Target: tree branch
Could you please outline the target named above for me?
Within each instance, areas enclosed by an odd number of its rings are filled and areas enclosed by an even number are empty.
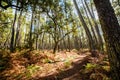
[[[0,4],[0,7],[4,9],[6,9],[10,7],[15,7],[20,9],[23,8],[23,7],[15,5],[8,5],[4,6]]]

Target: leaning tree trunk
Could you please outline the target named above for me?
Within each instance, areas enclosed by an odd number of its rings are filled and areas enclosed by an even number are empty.
[[[88,22],[90,26],[93,36],[95,42],[95,46],[98,47],[97,36],[95,35],[95,31],[93,27],[92,23],[87,12],[87,8],[85,6],[83,2],[83,0],[81,0],[83,7],[84,10],[87,18],[88,20]]]
[[[95,4],[99,17],[100,23],[103,31],[106,44],[108,55],[110,63],[111,69],[111,76],[112,80],[120,80],[120,27],[119,25],[113,9],[109,1],[110,0],[93,0]]]
[[[87,25],[84,20],[80,11],[77,4],[76,0],[73,0],[74,4],[79,16],[80,21],[81,21],[84,28],[89,42],[89,46],[91,51],[95,49],[95,46],[93,41],[92,36],[89,30]]]
[[[98,44],[100,45],[97,45],[101,47],[98,49],[103,50],[103,41],[102,37],[100,33],[100,31],[98,27],[98,25],[96,21],[94,16],[92,15],[95,15],[91,13],[93,12],[91,12],[87,3],[86,0],[84,0],[86,7],[94,23],[96,32],[98,37]]]

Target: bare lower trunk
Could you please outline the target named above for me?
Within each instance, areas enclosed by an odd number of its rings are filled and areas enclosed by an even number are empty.
[[[105,40],[108,54],[111,68],[111,76],[112,80],[120,80],[120,27],[119,25],[113,9],[109,1],[110,0],[93,0],[95,4],[99,17],[100,23],[101,24],[104,35]]]
[[[58,42],[55,42],[53,52],[55,54],[58,46]]]

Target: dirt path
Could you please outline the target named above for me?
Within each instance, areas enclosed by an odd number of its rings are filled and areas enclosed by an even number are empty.
[[[99,58],[95,57],[92,57],[90,52],[86,52],[84,53],[72,51],[70,52],[60,52],[55,54],[57,55],[53,55],[53,54],[46,51],[45,53],[34,51],[30,52],[28,52],[24,53],[24,55],[20,53],[15,53],[11,58],[9,62],[9,63],[11,66],[6,69],[1,73],[0,74],[0,80],[84,80],[89,79],[89,75],[91,74],[83,74],[82,71],[85,67],[85,65],[91,61],[95,62]],[[28,54],[27,56],[25,55]]]
[[[81,55],[75,59],[74,59],[72,63],[72,67],[69,68],[56,74],[56,73],[51,74],[46,76],[41,77],[37,76],[31,80],[81,80],[82,76],[79,75],[79,71],[83,68],[84,68],[84,66],[89,60],[90,54],[84,54],[82,55]],[[77,79],[76,77],[77,75]]]
[[[76,51],[69,51],[71,52],[64,51],[58,52],[55,54],[53,54],[49,51],[44,51],[44,53],[41,51],[30,51],[24,50],[24,51],[13,53],[15,54],[7,55],[11,58],[4,57],[3,60],[4,62],[5,60],[8,64],[4,70],[0,72],[0,80],[89,80],[91,79],[91,75],[94,74],[97,76],[91,80],[103,80],[106,76],[106,80],[108,80],[107,77],[110,73],[109,72],[109,63],[103,62],[102,64],[99,62],[102,62],[103,58],[105,59],[107,59],[107,56],[106,58],[103,57],[106,55],[101,55],[98,52],[94,54],[96,55],[98,54],[100,55],[96,56],[92,55],[89,51],[82,52]],[[89,62],[91,65],[96,64],[98,64],[99,68],[93,69],[87,73],[85,73],[86,66],[88,65]],[[102,65],[107,65],[105,66],[100,66]],[[106,70],[104,69],[102,68],[106,68]],[[93,65],[92,67],[94,68]],[[96,75],[95,73],[96,70]],[[6,60],[7,58],[7,62]],[[102,77],[101,75],[102,73]],[[91,64],[92,63],[94,64]]]

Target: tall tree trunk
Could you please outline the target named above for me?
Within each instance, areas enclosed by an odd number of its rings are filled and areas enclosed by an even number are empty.
[[[58,42],[56,40],[54,43],[53,54],[55,54],[58,47]]]
[[[117,0],[118,4],[119,6],[120,4],[120,0]]]
[[[98,47],[99,46],[97,41],[97,37],[96,37],[94,29],[91,21],[88,15],[87,10],[83,2],[83,0],[81,0],[81,1],[83,5],[83,9],[85,10],[86,16],[88,20],[89,25],[90,25],[93,36],[95,42],[95,46]]]
[[[93,0],[95,4],[99,17],[100,23],[103,31],[106,44],[108,55],[110,63],[111,69],[111,76],[112,80],[120,80],[120,27],[119,25],[113,9],[111,5],[109,0]]]
[[[20,14],[18,18],[18,23],[16,33],[15,42],[14,46],[16,47],[19,36],[20,29],[21,23],[22,10],[21,9]]]
[[[10,52],[14,52],[14,42],[15,30],[15,24],[17,16],[17,9],[16,7],[14,19],[12,27],[11,39],[10,48]],[[18,2],[17,3],[18,5]]]
[[[32,40],[32,36],[33,24],[33,17],[34,11],[32,11],[31,23],[30,28],[30,32],[29,43],[29,47],[31,51],[32,49],[32,43],[33,45]]]
[[[38,50],[38,40],[39,36],[40,35],[36,34],[36,50]]]
[[[79,44],[81,51],[83,49],[83,45],[81,40],[81,36],[79,34]]]
[[[49,48],[51,51],[52,47],[51,35],[49,35]]]
[[[45,47],[44,41],[45,33],[42,34],[41,42],[41,46],[42,44],[41,49],[45,50],[43,49],[45,48],[44,45]]]
[[[91,12],[89,7],[86,1],[87,0],[84,0],[86,7],[93,21],[95,25],[95,29],[98,37],[98,41],[96,42],[99,42],[100,50],[103,50],[103,40],[101,36],[102,36],[100,33],[100,31],[98,27],[98,25],[96,21],[94,16],[92,15],[95,15],[91,13],[93,12]]]
[[[95,19],[94,9],[94,6],[92,1],[90,5],[92,15]]]
[[[91,33],[90,32],[88,28],[88,27],[85,22],[79,9],[77,4],[76,0],[73,0],[75,6],[79,16],[80,21],[81,21],[86,33],[89,43],[90,50],[94,50],[95,47],[94,44]]]
[[[78,38],[79,37],[75,35],[74,38],[74,45],[75,49],[79,51],[80,49]]]
[[[71,48],[70,37],[70,35],[67,36],[68,46],[68,50],[70,53]]]
[[[63,49],[67,51],[67,46],[65,38],[63,38],[63,42],[61,42],[65,45],[63,45]],[[64,34],[64,31],[62,29],[61,33]]]

